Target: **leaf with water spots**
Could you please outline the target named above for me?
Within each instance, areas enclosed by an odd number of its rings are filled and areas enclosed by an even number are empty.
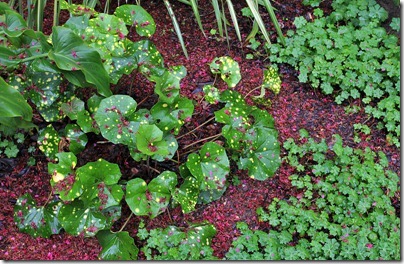
[[[58,220],[58,216],[60,207],[62,203],[55,202],[51,202],[45,206],[37,206],[36,203],[30,194],[25,194],[17,199],[16,204],[14,208],[14,221],[21,232],[27,233],[34,237],[38,237],[39,236],[47,238],[54,234],[58,234],[62,228]]]
[[[129,120],[129,116],[133,115],[136,110],[137,104],[133,98],[127,95],[113,95],[102,100],[94,116],[103,136],[103,137],[116,144],[123,143],[121,144],[130,145],[136,143],[135,134],[139,128],[139,123]]]
[[[163,212],[168,205],[171,197],[171,194],[174,190],[177,183],[177,175],[173,172],[169,171],[165,171],[155,178],[147,185],[143,179],[137,178],[131,180],[127,183],[126,190],[126,201],[130,208],[133,213],[137,215],[148,215],[152,218]]]
[[[153,17],[148,13],[145,9],[138,5],[129,5],[128,4],[117,7],[114,14],[118,17],[122,18],[128,26],[134,26],[136,31],[140,36],[149,37],[155,33],[156,27]]]
[[[37,142],[39,146],[38,148],[48,157],[52,159],[54,159],[59,151],[59,147],[58,147],[60,140],[60,138],[57,131],[53,128],[52,124],[49,124],[48,126],[40,130]]]
[[[171,104],[166,103],[160,101],[153,106],[150,111],[154,119],[157,126],[165,133],[173,133],[174,135],[178,135],[180,129],[184,123],[187,118],[191,118],[194,108],[193,102],[189,99],[185,98],[180,98]]]
[[[48,173],[53,176],[50,180],[51,185],[54,193],[59,195],[60,199],[64,201],[71,201],[80,196],[83,191],[81,187],[81,183],[77,179],[75,173],[75,169],[77,162],[77,157],[73,154],[75,153],[67,152],[56,153],[57,160],[58,158],[58,163],[48,163]]]
[[[107,220],[105,216],[95,208],[90,208],[86,207],[82,201],[76,199],[72,202],[68,204],[64,204],[60,209],[58,218],[62,226],[66,232],[72,235],[77,236],[82,234],[86,237],[90,237],[95,235],[99,230],[105,229],[110,227],[111,225]]]
[[[68,139],[69,145],[69,150],[75,154],[77,154],[84,150],[86,145],[88,141],[87,135],[83,132],[77,124],[67,124],[65,128],[65,133],[67,141]]]
[[[175,66],[168,70],[165,70],[164,74],[156,78],[155,83],[156,81],[155,90],[154,88],[155,93],[159,95],[160,102],[164,102],[169,104],[173,104],[176,99],[178,98],[180,89],[180,83],[181,79],[185,77],[187,72],[184,66]]]
[[[210,65],[209,65],[212,72],[212,73],[216,74],[220,74],[221,79],[226,82],[228,86],[232,88],[236,86],[241,79],[239,64],[230,57],[226,56],[222,56],[224,57],[218,57],[214,59]]]
[[[102,251],[100,252],[99,257],[103,260],[114,260],[112,261],[121,260],[138,260],[138,254],[139,250],[135,244],[134,239],[130,236],[128,232],[112,232],[109,230],[103,230],[98,232],[96,236],[99,242],[102,247]]]

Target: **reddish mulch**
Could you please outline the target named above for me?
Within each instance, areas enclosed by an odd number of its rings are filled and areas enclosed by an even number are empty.
[[[393,170],[400,174],[400,150],[393,146],[388,146],[383,132],[373,129],[370,136],[363,136],[363,141],[356,145],[353,140],[353,124],[363,122],[372,128],[376,126],[376,121],[367,117],[362,109],[359,113],[347,115],[342,105],[335,104],[332,98],[298,82],[296,74],[289,66],[281,65],[280,70],[283,80],[281,92],[275,96],[269,93],[265,97],[272,102],[271,106],[260,106],[273,115],[279,134],[279,139],[282,143],[288,138],[299,139],[299,129],[304,128],[316,139],[325,139],[329,142],[333,134],[338,133],[343,137],[345,143],[353,147],[370,148],[384,151],[387,155]],[[199,101],[203,84],[214,80],[208,65],[215,57],[227,55],[232,57],[240,64],[242,79],[235,89],[244,95],[261,84],[263,68],[270,62],[260,59],[248,60],[244,59],[249,49],[238,42],[234,31],[230,28],[231,39],[229,48],[226,41],[218,41],[208,34],[208,39],[204,38],[192,16],[192,8],[175,1],[171,1],[181,27],[189,55],[189,61],[184,56],[176,36],[172,31],[171,21],[162,1],[144,1],[143,7],[151,13],[157,24],[157,31],[151,39],[165,58],[165,66],[184,65],[188,73],[181,83],[181,94]],[[17,159],[13,171],[0,176],[0,198],[2,202],[0,209],[0,259],[9,260],[96,260],[101,249],[95,238],[74,237],[65,233],[55,235],[48,239],[32,237],[19,232],[13,221],[13,206],[18,197],[28,192],[42,205],[50,194],[49,176],[47,172],[47,162],[39,152],[37,158],[38,162],[36,166],[25,168],[28,157],[26,150],[27,146],[22,146],[23,150]],[[292,187],[288,178],[294,171],[284,162],[274,177],[265,181],[251,180],[244,171],[239,171],[235,169],[230,181],[237,175],[241,185],[235,186],[231,185],[220,199],[207,205],[197,207],[195,211],[187,215],[183,214],[178,206],[152,220],[144,217],[132,217],[125,229],[134,237],[140,219],[144,219],[147,228],[164,227],[168,225],[187,226],[187,222],[198,222],[206,220],[215,225],[218,234],[213,238],[212,246],[217,257],[223,257],[238,234],[236,227],[237,221],[245,221],[252,229],[266,229],[266,224],[259,222],[255,212],[258,207],[268,205],[274,197],[284,198],[296,194],[296,190]],[[109,144],[96,144],[97,138],[92,138],[84,152],[80,154],[78,166],[102,158],[120,165],[124,178],[134,178],[137,172],[145,169],[131,159],[127,149]],[[146,98],[141,107],[151,106],[156,99],[153,95],[153,85],[138,74],[134,73],[122,79],[113,89],[115,93],[130,94],[139,102]],[[302,15],[309,16],[312,9],[304,6],[298,1],[287,1],[281,4],[273,0],[278,18],[282,23],[284,32],[293,28],[294,17]],[[220,125],[211,122],[208,126],[203,127],[192,135],[182,138],[179,142],[181,146],[220,132]],[[199,103],[195,109],[194,121],[185,128],[183,133],[202,123],[213,115],[214,108]],[[200,5],[205,31],[216,28],[213,10],[208,0],[200,0]],[[245,38],[251,30],[251,22],[240,18],[240,27]],[[113,228],[120,228],[130,213],[128,207],[124,204],[122,217]],[[275,32],[266,15],[267,26],[271,31]],[[329,0],[322,7],[329,13]],[[236,9],[239,15],[242,4],[236,4]],[[222,82],[218,81],[219,88],[226,88]],[[360,101],[353,101],[350,105],[360,105]],[[272,33],[272,40],[276,41],[276,34]],[[185,160],[187,155],[182,155],[181,160]],[[399,201],[393,201],[400,208]],[[286,155],[283,149],[280,155]],[[258,91],[252,95],[259,95]],[[49,26],[45,31],[50,31]]]

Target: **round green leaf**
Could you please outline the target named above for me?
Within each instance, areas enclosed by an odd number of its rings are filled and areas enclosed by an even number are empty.
[[[232,59],[233,58],[226,56],[222,56],[224,57],[215,58],[211,64],[210,63],[210,68],[213,74],[220,74],[221,78],[226,82],[229,87],[235,87],[237,84],[241,79],[240,69],[238,63]]]
[[[27,233],[34,237],[38,237],[39,236],[47,238],[54,234],[58,234],[62,228],[58,220],[58,215],[60,207],[62,203],[51,202],[45,207],[37,207],[34,200],[30,194],[25,194],[17,199],[16,204],[14,208],[14,220],[18,227],[21,232]]]
[[[136,32],[141,36],[151,37],[155,33],[156,27],[153,17],[144,9],[138,5],[121,5],[116,9],[114,14],[118,17],[123,19],[127,25],[131,26],[135,26]]]
[[[130,236],[128,232],[115,232],[113,233],[109,230],[101,230],[96,236],[99,242],[102,247],[102,250],[99,256],[103,260],[137,260],[139,250],[134,243],[134,239]]]
[[[84,150],[85,147],[88,141],[87,135],[82,131],[78,125],[74,124],[68,124],[65,128],[66,139],[69,141],[69,150],[75,154],[77,154]]]
[[[156,154],[165,156],[165,155],[169,154],[167,142],[162,140],[163,138],[163,132],[155,125],[143,125],[139,127],[136,136],[136,143],[138,150],[147,155],[151,156]]]
[[[39,146],[39,149],[48,157],[52,159],[54,159],[59,151],[58,146],[60,139],[58,134],[51,124],[50,124],[45,128],[40,130],[37,142]]]
[[[132,97],[125,95],[114,95],[109,97],[102,100],[94,116],[103,137],[116,144],[121,143],[127,145],[132,145],[135,141],[135,134],[138,129],[139,124],[128,119],[135,112],[137,105],[136,101]]]

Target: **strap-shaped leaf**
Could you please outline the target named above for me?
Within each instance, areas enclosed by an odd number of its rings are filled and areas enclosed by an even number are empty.
[[[135,26],[136,31],[140,36],[151,37],[155,33],[156,27],[153,17],[144,9],[138,5],[122,5],[116,9],[114,14],[118,17],[123,19],[127,25],[131,26]]]
[[[137,260],[139,250],[134,243],[134,239],[130,236],[128,232],[119,232],[113,233],[109,230],[103,230],[98,232],[96,236],[99,242],[102,247],[102,250],[99,256],[102,260]]]
[[[123,143],[121,144],[130,145],[136,143],[135,134],[138,129],[139,124],[128,119],[136,110],[137,104],[135,100],[131,97],[126,95],[113,95],[102,100],[94,116],[101,131],[103,137],[116,144]]]
[[[21,232],[27,233],[34,237],[49,237],[54,234],[58,234],[62,228],[58,220],[58,215],[60,207],[63,203],[52,202],[46,205],[46,207],[38,207],[30,194],[25,194],[17,199],[16,204],[14,208],[14,220],[18,227]]]
[[[52,37],[53,49],[48,52],[49,58],[53,60],[60,69],[70,71],[81,70],[85,76],[88,82],[94,84],[97,88],[99,93],[104,96],[108,96],[112,95],[109,86],[110,80],[108,75],[103,66],[99,53],[85,44],[83,40],[70,29],[65,27],[54,27],[53,30]]]
[[[91,208],[85,207],[83,202],[79,200],[75,200],[69,204],[65,204],[60,208],[59,215],[59,220],[62,226],[65,230],[68,233],[76,236],[82,234],[87,237],[93,236],[100,230],[105,229],[110,227],[110,225],[107,221],[106,217],[102,213],[95,209]]]
[[[20,117],[26,121],[31,121],[32,117],[32,109],[17,89],[15,89],[6,83],[3,78],[0,77],[0,101],[2,106],[0,109],[0,117]]]
[[[177,183],[177,175],[173,172],[169,171],[165,171],[155,178],[147,185],[143,179],[137,178],[131,180],[127,183],[126,192],[126,201],[132,211],[137,215],[149,215],[152,219],[164,211],[168,204],[171,198],[171,194],[174,190]]]

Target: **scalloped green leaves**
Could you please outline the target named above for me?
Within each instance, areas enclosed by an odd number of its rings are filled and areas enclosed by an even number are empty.
[[[55,62],[60,69],[68,71],[72,71],[81,70],[88,82],[94,84],[97,88],[99,93],[104,96],[108,96],[112,95],[109,86],[109,77],[103,66],[99,53],[85,44],[83,40],[69,28],[61,27],[54,27],[53,30],[52,37],[53,49],[50,50],[48,54],[49,58]]]
[[[75,154],[77,154],[84,150],[86,145],[88,141],[87,135],[82,131],[78,125],[74,124],[68,124],[65,128],[65,137],[67,140],[69,144],[69,150]]]
[[[248,170],[251,178],[260,180],[264,180],[274,175],[275,171],[279,168],[281,162],[280,157],[280,146],[277,139],[278,133],[274,125],[273,117],[265,111],[257,108],[248,106],[238,92],[226,90],[221,94],[221,101],[226,102],[226,106],[222,109],[215,112],[216,121],[226,124],[222,129],[223,136],[226,138],[226,143],[233,151],[232,157],[237,160],[240,168]]]
[[[118,17],[122,18],[128,26],[134,26],[136,31],[140,36],[149,37],[155,33],[156,27],[153,17],[144,9],[138,5],[123,5],[116,8],[116,9],[114,14]]]
[[[139,250],[134,243],[134,239],[130,236],[128,232],[119,232],[113,233],[108,230],[103,230],[97,233],[97,238],[101,246],[102,246],[102,250],[99,256],[102,260],[137,260]]]
[[[180,129],[184,123],[185,120],[191,118],[193,113],[194,107],[192,100],[185,98],[180,98],[172,104],[168,104],[164,102],[159,102],[154,105],[151,109],[151,113],[155,121],[157,126],[165,133],[173,133],[174,135],[178,135]]]
[[[173,195],[173,199],[180,204],[183,213],[187,214],[188,213],[194,210],[198,200],[199,194],[199,190],[200,184],[197,179],[191,176],[187,175],[189,177],[186,177],[184,181],[180,187],[176,189]],[[184,177],[183,173],[180,174]],[[186,164],[182,166],[186,167]]]
[[[96,112],[95,113],[94,117],[101,131],[102,136],[112,142],[116,144],[121,143],[126,145],[130,145],[136,143],[135,134],[138,129],[139,124],[136,122],[130,121],[130,117],[136,110],[137,104],[135,100],[131,97],[126,95],[114,95],[109,97],[102,100]]]
[[[57,218],[61,204],[61,203],[52,202],[48,204],[44,207],[40,207],[36,206],[36,203],[30,194],[25,194],[17,199],[16,204],[14,208],[14,220],[18,227],[21,232],[27,233],[34,237],[38,237],[39,236],[47,238],[54,234],[58,234],[62,227],[61,226]]]
[[[128,182],[126,188],[126,201],[132,212],[137,215],[147,215],[153,218],[164,211],[168,204],[171,198],[171,194],[174,190],[177,183],[177,176],[174,172],[166,171],[155,178],[147,185],[145,181],[140,178],[136,178]]]
[[[215,58],[209,66],[213,74],[220,74],[221,79],[226,82],[228,86],[232,88],[236,86],[241,79],[239,64],[230,57],[226,56],[222,56],[224,57]]]

